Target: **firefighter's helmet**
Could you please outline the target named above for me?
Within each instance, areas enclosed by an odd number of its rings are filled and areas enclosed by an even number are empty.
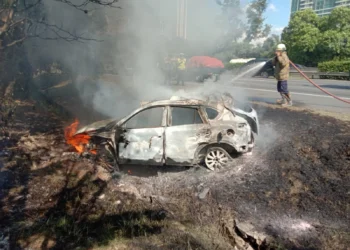
[[[286,51],[286,47],[285,44],[278,44],[276,50],[279,51]]]

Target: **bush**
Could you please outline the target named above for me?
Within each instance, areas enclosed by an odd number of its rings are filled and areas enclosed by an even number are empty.
[[[318,64],[318,68],[320,72],[349,72],[350,70],[350,61],[326,61],[328,62],[323,62]]]
[[[349,76],[340,76],[326,75],[322,75],[321,74],[320,79],[325,79],[340,80],[349,80]]]
[[[244,63],[226,63],[225,65],[225,69],[228,70],[232,70],[237,69],[244,65]]]

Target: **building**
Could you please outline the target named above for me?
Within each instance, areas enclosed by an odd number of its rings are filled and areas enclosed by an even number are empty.
[[[329,15],[334,8],[339,7],[350,7],[350,0],[292,0],[291,11],[292,14],[296,12],[297,11],[307,9],[313,9],[316,13],[316,14],[320,16]]]
[[[215,19],[218,12],[220,12],[220,7],[214,0],[148,0],[150,1],[154,1],[156,8],[159,13],[159,19],[162,34],[171,39],[177,37],[187,40],[200,39],[198,40],[209,39],[216,36],[216,32]]]
[[[188,1],[186,0],[177,0],[177,23],[176,36],[185,39],[187,39],[187,34],[188,16]]]

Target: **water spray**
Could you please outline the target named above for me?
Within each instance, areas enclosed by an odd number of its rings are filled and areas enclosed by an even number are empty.
[[[232,79],[231,82],[233,82],[241,78],[251,72],[259,68],[262,68],[264,66],[265,62],[261,62],[259,63],[255,66],[241,73],[237,76]]]
[[[313,85],[317,88],[319,89],[326,94],[333,97],[334,98],[340,101],[344,102],[348,104],[350,104],[350,101],[348,101],[334,95],[326,90],[322,88],[314,82],[308,77],[297,67],[296,66],[291,60],[290,63],[301,75]]]

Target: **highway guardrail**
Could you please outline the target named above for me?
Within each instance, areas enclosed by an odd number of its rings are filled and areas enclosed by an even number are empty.
[[[350,80],[350,72],[324,72],[308,71],[303,72],[309,77],[312,79],[322,79],[333,78],[337,79]],[[298,72],[290,72],[290,75],[293,76],[300,75],[300,73]]]

